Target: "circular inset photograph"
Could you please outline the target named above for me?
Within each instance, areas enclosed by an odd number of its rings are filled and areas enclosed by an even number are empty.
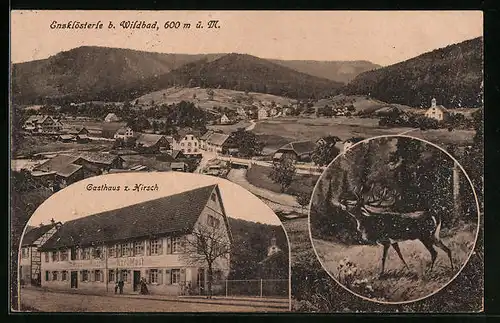
[[[381,303],[407,303],[423,299],[437,293],[455,278],[466,264],[474,249],[479,229],[479,213],[476,195],[467,174],[457,160],[441,148],[427,141],[407,136],[383,136],[361,141],[333,160],[318,180],[312,195],[309,218],[310,236],[316,254],[323,267],[336,282],[349,291],[362,298]]]
[[[159,173],[127,173],[103,175],[79,181],[54,194],[35,211],[24,231],[19,252],[20,302],[22,307],[44,312],[274,312],[288,311],[290,307],[290,263],[288,239],[279,219],[273,211],[258,198],[241,187],[222,178],[181,172]]]

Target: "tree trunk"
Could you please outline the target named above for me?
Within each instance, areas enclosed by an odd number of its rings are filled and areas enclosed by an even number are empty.
[[[207,277],[207,296],[208,298],[212,298],[212,289],[213,273],[212,264],[210,263],[208,264]]]

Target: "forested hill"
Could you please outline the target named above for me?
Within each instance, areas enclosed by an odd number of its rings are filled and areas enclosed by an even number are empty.
[[[166,74],[151,78],[133,87],[136,91],[135,96],[173,86],[212,88],[218,88],[242,91],[265,93],[287,97],[303,99],[308,98],[321,98],[335,94],[343,84],[323,78],[317,77],[294,70],[251,55],[233,53],[225,55],[217,59],[211,60],[203,59],[185,65]]]
[[[347,85],[343,91],[347,94],[359,94],[368,95],[386,102],[397,103],[412,106],[429,106],[431,98],[435,97],[438,103],[448,108],[463,107],[482,107],[483,54],[483,38],[479,37],[432,51],[394,65],[362,73]]]

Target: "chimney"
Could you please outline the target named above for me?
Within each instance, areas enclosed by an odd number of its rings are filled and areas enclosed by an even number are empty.
[[[44,225],[42,221],[39,225],[39,227],[43,227]]]
[[[62,225],[61,221],[60,223],[59,221],[56,225],[56,229],[59,230]]]
[[[55,224],[55,220],[52,218],[50,222],[51,222],[52,226],[53,225]]]

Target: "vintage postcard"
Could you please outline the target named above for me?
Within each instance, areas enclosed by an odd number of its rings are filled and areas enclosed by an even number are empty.
[[[483,139],[483,14],[478,11],[15,11],[11,11],[10,52],[10,301],[12,312],[201,312],[446,313],[483,311],[484,274]]]

